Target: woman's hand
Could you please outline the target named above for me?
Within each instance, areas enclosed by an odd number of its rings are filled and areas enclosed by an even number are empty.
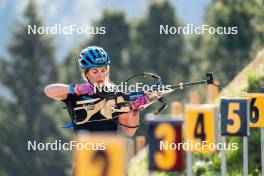
[[[137,100],[131,102],[132,110],[135,116],[137,114],[142,110],[143,110],[143,109],[139,107],[149,103],[150,101],[147,95],[144,96],[143,97],[141,96],[137,97]]]
[[[77,95],[87,94],[92,95],[94,94],[94,89],[93,85],[92,85],[88,83],[85,83],[81,84],[76,84],[74,87],[74,93]]]
[[[119,116],[119,122],[122,124],[129,126],[135,126],[139,125],[140,120],[138,119],[140,118],[139,115],[140,111],[144,109],[139,107],[141,106],[149,103],[150,101],[147,95],[143,96],[145,97],[138,97],[137,100],[131,102],[132,107],[132,111],[128,113],[123,114]],[[121,128],[124,134],[126,134],[128,136],[133,136],[135,133],[137,129],[138,128],[129,128],[122,126],[121,127]]]
[[[72,94],[80,95],[85,94],[93,95],[94,93],[94,89],[92,85],[88,83],[84,83],[82,84],[78,84],[74,85],[74,84],[69,85],[61,84],[52,84],[48,85],[44,88],[44,92],[47,96],[56,100],[63,100],[67,98],[67,96],[69,93]]]

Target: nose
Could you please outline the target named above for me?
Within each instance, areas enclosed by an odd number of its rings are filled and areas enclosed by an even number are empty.
[[[97,78],[100,79],[104,79],[105,77],[105,73],[101,72],[99,74],[98,72]]]

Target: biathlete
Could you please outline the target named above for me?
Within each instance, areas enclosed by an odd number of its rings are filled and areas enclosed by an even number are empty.
[[[85,108],[75,111],[75,107],[79,106],[83,102],[84,102],[92,96],[97,94],[93,86],[112,86],[109,78],[110,70],[110,58],[103,48],[95,46],[91,46],[82,50],[79,56],[78,61],[79,67],[82,75],[85,80],[85,83],[77,84],[70,84],[68,85],[59,83],[47,85],[44,89],[45,94],[49,97],[53,99],[63,101],[66,105],[72,119],[71,124],[67,127],[73,127],[75,132],[77,132],[81,130],[85,130],[91,132],[109,132],[118,133],[118,124],[124,124],[120,128],[122,132],[128,136],[133,136],[138,128],[129,128],[125,126],[137,126],[139,123],[139,116],[140,110],[138,110],[138,107],[145,104],[149,101],[147,97],[139,97],[136,101],[131,102],[132,106],[132,111],[127,113],[122,114],[116,119],[107,119],[99,112],[95,113],[86,123],[77,124],[76,121],[82,121],[87,117],[87,112]],[[101,121],[101,119],[105,119]]]

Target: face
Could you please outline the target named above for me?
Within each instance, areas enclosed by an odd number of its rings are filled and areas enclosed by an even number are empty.
[[[85,74],[88,79],[89,79],[92,84],[99,84],[97,85],[103,84],[107,77],[108,71],[107,72],[107,67],[105,66],[103,67],[98,67],[92,68]]]

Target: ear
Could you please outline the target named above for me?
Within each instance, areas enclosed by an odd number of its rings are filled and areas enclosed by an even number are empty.
[[[81,69],[83,70],[81,70],[84,75],[86,75],[86,73],[90,70]]]
[[[106,67],[107,72],[108,71],[110,70],[110,66],[108,64]]]
[[[81,69],[81,74],[84,75],[82,76],[86,78],[86,73],[88,72],[84,69]]]

